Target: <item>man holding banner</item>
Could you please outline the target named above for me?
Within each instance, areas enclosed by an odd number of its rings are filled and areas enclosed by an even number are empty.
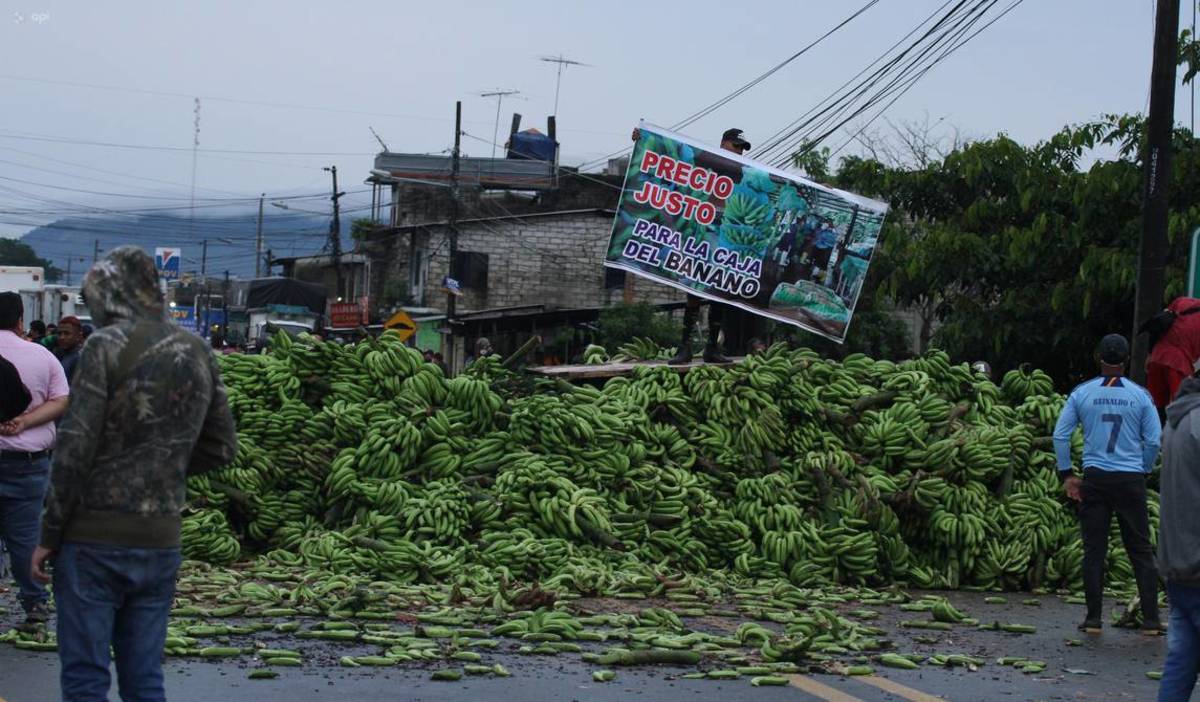
[[[844,339],[861,286],[841,284],[831,274],[833,250],[851,246],[864,265],[842,272],[858,284],[876,244],[887,208],[886,204],[822,185],[742,156],[749,146],[738,129],[725,132],[719,150],[644,123],[634,134],[636,143],[628,168],[604,265],[620,269],[688,292],[684,337],[674,363],[685,363],[691,359],[690,338],[699,317],[700,297],[719,304],[710,308],[709,338],[703,358],[710,362],[724,361],[716,345],[721,326],[739,325],[744,337],[761,336],[754,327],[765,318],[796,325],[839,342]],[[792,241],[783,241],[796,221],[802,222]],[[808,256],[795,272],[799,249]],[[787,263],[776,259],[783,249],[788,250]],[[739,319],[749,313],[751,324]]]
[[[708,329],[708,339],[702,356],[704,361],[710,363],[726,363],[730,360],[720,353],[719,341],[722,322],[737,314],[737,310],[713,301],[709,306]],[[687,297],[681,341],[676,355],[667,362],[671,365],[681,365],[689,363],[694,355],[691,346],[691,339],[698,322],[702,297],[688,293]],[[730,128],[723,133],[720,145],[722,149],[741,155],[751,148],[751,144],[743,138],[742,129]],[[640,129],[635,128],[632,134],[632,140],[636,142],[640,139]]]

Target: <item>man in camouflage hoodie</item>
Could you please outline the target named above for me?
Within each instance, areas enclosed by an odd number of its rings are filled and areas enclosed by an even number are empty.
[[[82,348],[69,409],[59,429],[59,443],[54,453],[39,546],[33,557],[33,574],[48,581],[47,561],[52,559],[63,700],[107,700],[111,644],[115,657],[121,698],[141,701],[164,700],[161,655],[180,561],[180,523],[186,495],[186,475],[227,464],[237,452],[235,428],[215,359],[202,340],[168,321],[152,259],[138,247],[118,247],[88,272],[82,291],[97,328]]]

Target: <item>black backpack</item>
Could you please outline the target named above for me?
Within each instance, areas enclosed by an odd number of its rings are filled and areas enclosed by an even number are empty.
[[[32,402],[32,396],[22,380],[15,366],[0,354],[0,422],[6,422],[22,414]]]
[[[1172,327],[1175,320],[1179,317],[1200,313],[1200,304],[1177,313],[1167,309],[1165,309],[1143,322],[1138,329],[1138,333],[1149,333],[1149,348],[1153,349],[1161,337]]]

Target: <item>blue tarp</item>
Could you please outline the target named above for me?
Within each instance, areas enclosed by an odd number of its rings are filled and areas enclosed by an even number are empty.
[[[554,162],[557,143],[546,135],[534,130],[526,130],[513,135],[510,142],[507,158],[512,159],[524,159]]]

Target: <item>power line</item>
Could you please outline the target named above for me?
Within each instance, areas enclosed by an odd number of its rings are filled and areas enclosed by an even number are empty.
[[[848,139],[830,154],[831,157],[843,150],[847,145],[856,139],[877,119],[883,114],[927,72],[938,62],[936,62],[925,69],[917,76],[909,81],[907,85],[890,101]],[[1021,4],[1025,0],[1013,0],[1015,1],[998,15],[968,37],[949,49],[942,58],[972,39]]]
[[[960,12],[968,0],[959,1],[914,41],[848,90],[848,86],[891,53],[896,45],[886,51],[865,69],[784,129],[768,138],[766,142],[754,155],[759,159],[769,159],[789,154],[815,127],[838,118],[848,110],[878,82],[895,73],[902,74],[911,68],[924,52],[944,41],[948,25],[952,28],[975,13],[987,2],[996,0],[979,0],[965,12]],[[913,52],[918,52],[918,58],[905,59]],[[917,26],[918,30],[927,23],[928,19]]]
[[[947,0],[906,34],[886,49],[870,63],[808,110],[783,128],[762,140],[761,146],[756,150],[755,155],[769,152],[780,139],[792,128],[799,124],[807,117],[818,110],[823,105],[834,98],[843,90],[890,54],[904,42],[915,34],[953,2],[959,2],[955,9],[963,4],[966,0]]]
[[[897,94],[879,113],[880,115],[934,67],[1025,0],[1016,0],[1000,14],[971,34],[960,40],[958,39],[971,29],[998,0],[989,0],[990,3],[984,12],[974,17],[963,27],[955,30],[949,41],[949,46],[945,48],[939,47],[941,53],[935,56],[931,62],[917,70],[914,75],[910,73],[897,76],[875,96],[848,116],[815,138],[808,140],[804,151],[812,149],[859,115],[884,99],[891,93]],[[782,165],[790,161],[790,156],[779,159],[776,165]],[[867,123],[874,121],[878,114]]]
[[[869,0],[867,3],[809,44],[758,76],[717,101],[685,118],[670,128],[673,130],[678,130],[691,124],[725,105],[759,84],[819,44],[875,5],[880,0]],[[631,151],[633,147],[626,147],[617,151],[579,165],[580,170],[605,162],[609,159]]]
[[[158,145],[126,144],[115,142],[98,141],[48,135],[13,133],[0,133],[0,139],[10,139],[100,147],[156,151],[192,153],[192,147],[185,147]],[[236,149],[209,149],[196,149],[201,154],[239,154],[293,156],[374,156],[375,152],[311,152],[271,151]]]

